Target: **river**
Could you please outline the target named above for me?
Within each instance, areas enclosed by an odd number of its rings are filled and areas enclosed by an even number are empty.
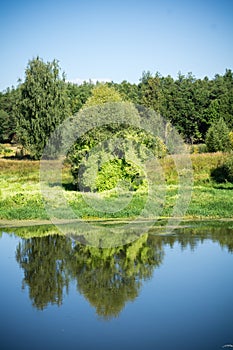
[[[223,225],[219,227],[191,227],[181,228],[168,235],[152,234],[143,234],[136,240],[121,247],[105,248],[90,247],[65,235],[50,234],[39,237],[34,234],[41,228],[2,229],[0,240],[0,266],[1,286],[0,291],[1,349],[46,349],[129,349],[166,350],[170,349],[209,350],[233,347],[233,227]]]

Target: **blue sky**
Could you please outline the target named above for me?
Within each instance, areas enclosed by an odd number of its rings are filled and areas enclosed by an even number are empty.
[[[233,1],[229,0],[214,1],[198,0],[194,1],[150,0],[135,1],[129,0],[56,0],[42,0],[38,1],[18,0],[1,1],[0,10],[1,45],[0,64],[0,91],[17,83],[18,78],[24,79],[24,74],[28,61],[37,55],[49,62],[55,58],[59,60],[61,68],[66,74],[68,80],[75,81],[86,79],[112,80],[120,83],[123,79],[137,83],[143,71],[159,72],[165,76],[169,74],[175,78],[180,70],[184,75],[191,71],[197,78],[207,76],[211,78],[217,73],[224,74],[226,68],[233,69]]]

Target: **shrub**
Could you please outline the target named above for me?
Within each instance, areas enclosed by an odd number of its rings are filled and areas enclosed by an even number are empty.
[[[100,191],[109,190],[117,186],[118,182],[130,183],[129,187],[131,191],[138,189],[143,182],[143,177],[140,164],[144,164],[153,157],[162,158],[167,154],[167,148],[164,142],[159,136],[151,134],[139,126],[142,119],[137,110],[131,103],[125,102],[121,103],[108,103],[83,109],[76,118],[79,120],[77,127],[77,120],[74,129],[82,129],[82,122],[86,125],[94,125],[91,129],[82,134],[76,141],[70,149],[68,153],[68,158],[71,165],[71,170],[74,180],[74,184],[78,190],[85,191]]]
[[[212,179],[218,183],[230,182],[233,183],[233,156],[232,156],[228,158],[223,164],[212,170],[211,175]]]

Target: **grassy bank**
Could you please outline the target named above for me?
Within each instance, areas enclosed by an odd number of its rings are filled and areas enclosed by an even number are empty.
[[[39,169],[40,163],[36,161],[7,159],[2,158],[0,161],[0,220],[32,220],[36,219],[43,220],[49,219],[48,215],[44,207],[43,201],[40,189],[39,176]],[[210,171],[222,163],[226,155],[219,153],[214,154],[194,154],[190,156],[192,162],[194,174],[194,182],[191,201],[186,214],[186,219],[197,218],[233,218],[233,197],[232,195],[233,185],[228,183],[219,185],[213,182],[210,177]],[[136,194],[129,200],[130,193],[123,193],[121,199],[126,206],[120,211],[109,213],[105,211],[99,211],[98,205],[104,197],[106,205],[111,207],[117,200],[117,195],[113,192],[106,194],[102,194],[100,198],[94,194],[86,200],[81,194],[73,190],[71,185],[72,179],[68,166],[63,169],[63,180],[65,195],[69,204],[80,218],[129,218],[136,217],[144,207],[147,199],[147,194],[142,192]],[[161,163],[166,181],[166,194],[160,213],[161,217],[169,217],[171,214],[178,195],[177,174],[175,170],[174,164],[171,158],[165,158]],[[90,206],[90,200],[94,201],[94,207]]]

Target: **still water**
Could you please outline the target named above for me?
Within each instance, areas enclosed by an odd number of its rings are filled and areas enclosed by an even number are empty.
[[[173,349],[212,349],[233,348],[233,228],[195,229],[188,228],[177,231],[173,235],[165,236],[145,234],[135,241],[122,247],[103,249],[85,246],[65,236],[51,235],[36,238],[35,231],[31,228],[23,231],[19,229],[0,233],[0,274],[1,278],[0,299],[0,349],[7,349],[142,349],[164,350]]]

